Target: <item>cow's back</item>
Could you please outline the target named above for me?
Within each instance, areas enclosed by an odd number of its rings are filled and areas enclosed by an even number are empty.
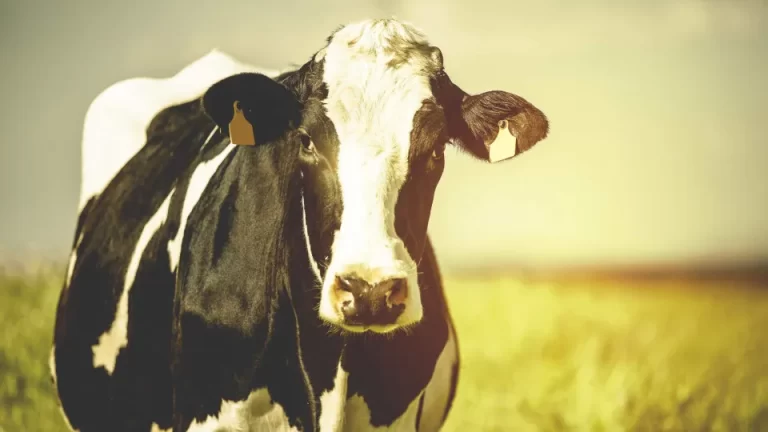
[[[94,100],[87,114],[83,134],[83,170],[80,209],[69,265],[58,305],[51,362],[52,373],[65,417],[72,428],[82,431],[166,429],[171,425],[171,396],[169,342],[175,277],[169,262],[168,243],[178,227],[182,194],[174,194],[180,179],[205,157],[202,147],[214,136],[214,125],[203,112],[198,99],[206,88],[222,77],[252,69],[214,50],[170,79],[139,78],[116,83]]]
[[[103,91],[93,100],[86,113],[83,127],[82,148],[81,187],[78,207],[81,211],[89,199],[103,190],[116,174],[146,143],[146,132],[155,116],[163,109],[192,100],[202,95],[207,88],[224,77],[247,71],[258,72],[273,76],[279,72],[265,70],[243,63],[217,50],[213,50],[185,67],[172,77],[164,78],[137,77],[117,82]]]

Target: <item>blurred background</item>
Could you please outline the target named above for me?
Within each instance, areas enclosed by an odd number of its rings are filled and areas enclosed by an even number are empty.
[[[80,142],[84,115],[92,99],[114,82],[137,76],[168,77],[215,47],[245,62],[275,70],[304,63],[339,25],[366,18],[397,16],[420,27],[443,52],[451,79],[471,94],[499,88],[518,94],[539,107],[550,119],[551,135],[523,157],[489,166],[450,152],[429,227],[444,272],[450,305],[456,317],[463,361],[457,401],[446,425],[446,430],[654,430],[768,431],[768,231],[768,143],[763,128],[768,87],[768,2],[760,0],[697,0],[585,2],[427,1],[242,1],[196,2],[137,0],[132,2],[0,0],[0,46],[3,54],[0,167],[0,431],[61,430],[62,423],[46,373],[54,310],[74,230],[80,180]]]

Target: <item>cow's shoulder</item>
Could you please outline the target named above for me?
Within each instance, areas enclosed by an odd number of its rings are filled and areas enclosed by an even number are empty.
[[[273,76],[278,73],[241,62],[220,50],[213,50],[186,66],[173,76],[161,78],[135,77],[116,82],[104,90],[91,102],[84,118],[82,142],[82,175],[79,208],[83,208],[89,199],[103,190],[115,175],[146,143],[148,129],[158,114],[169,107],[191,101],[201,96],[205,90],[220,79],[242,72],[258,72]]]

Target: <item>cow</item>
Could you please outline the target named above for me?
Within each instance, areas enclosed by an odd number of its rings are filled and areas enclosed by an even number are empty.
[[[458,344],[435,253],[427,232],[434,194],[445,166],[444,150],[449,145],[480,161],[493,162],[492,145],[514,143],[509,160],[546,138],[550,124],[543,113],[522,97],[501,90],[470,95],[454,84],[444,70],[442,53],[413,24],[393,19],[373,19],[341,26],[302,66],[283,71],[263,71],[215,49],[169,78],[135,78],[112,85],[91,102],[83,127],[82,189],[72,250],[57,308],[50,367],[63,415],[72,431],[327,431],[440,430],[455,398],[459,366]]]

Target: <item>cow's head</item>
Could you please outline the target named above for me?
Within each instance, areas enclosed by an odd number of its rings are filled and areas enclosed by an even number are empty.
[[[322,319],[351,331],[370,330],[383,333],[419,322],[423,314],[417,268],[425,243],[433,196],[445,166],[444,149],[451,144],[480,160],[491,161],[491,144],[516,137],[516,156],[546,137],[549,123],[543,113],[521,97],[502,91],[491,91],[471,96],[452,83],[444,70],[442,52],[428,43],[421,33],[408,24],[393,20],[371,20],[343,27],[330,36],[327,45],[299,69],[271,79],[259,74],[242,74],[227,78],[212,86],[202,99],[207,113],[225,132],[232,118],[236,101],[253,127],[257,145],[280,136],[300,142],[298,155],[302,172],[305,233],[311,254],[309,258],[322,287],[319,313]]]

